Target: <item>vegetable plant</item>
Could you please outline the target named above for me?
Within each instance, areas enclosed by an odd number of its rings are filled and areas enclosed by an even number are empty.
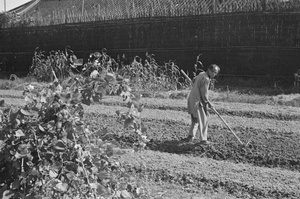
[[[81,198],[141,198],[144,193],[143,188],[138,186],[133,178],[126,171],[117,160],[117,156],[128,152],[128,150],[120,148],[117,143],[103,140],[102,136],[106,133],[104,128],[94,131],[90,130],[88,125],[83,122],[84,110],[83,105],[88,105],[99,102],[103,95],[104,90],[117,82],[113,73],[107,73],[95,78],[79,76],[71,76],[63,81],[56,78],[46,86],[29,84],[24,91],[25,107],[5,107],[0,110],[0,182],[0,197],[5,198]],[[125,120],[125,127],[136,120]]]

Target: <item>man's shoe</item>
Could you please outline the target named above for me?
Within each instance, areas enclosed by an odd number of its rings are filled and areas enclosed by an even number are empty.
[[[184,141],[189,142],[194,140],[194,137],[190,135],[189,136],[183,139],[182,141]]]
[[[200,144],[207,145],[211,144],[210,143],[210,142],[206,140],[202,140],[201,139]]]

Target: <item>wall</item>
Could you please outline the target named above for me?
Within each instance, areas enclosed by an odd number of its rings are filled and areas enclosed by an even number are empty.
[[[155,54],[158,62],[166,62],[170,59],[175,60],[178,66],[186,70],[192,70],[197,54],[202,53],[201,60],[205,66],[214,63],[220,64],[223,75],[240,76],[255,76],[288,77],[298,70],[300,61],[299,50],[299,33],[300,13],[245,13],[241,14],[224,14],[182,17],[143,18],[128,20],[123,20],[100,22],[93,22],[78,24],[68,24],[40,27],[29,27],[4,29],[0,29],[0,61],[6,58],[6,71],[21,74],[26,74],[30,65],[34,49],[38,47],[46,51],[63,49],[68,44],[78,57],[87,58],[89,53],[106,48],[113,57],[125,53],[128,57],[138,55],[143,56],[147,51]]]

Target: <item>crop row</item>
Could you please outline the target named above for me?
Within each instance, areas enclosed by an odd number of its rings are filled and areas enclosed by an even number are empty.
[[[126,154],[121,157],[120,161],[125,165],[127,165],[127,170],[133,173],[142,174],[142,176],[148,176],[157,181],[164,181],[179,184],[184,187],[194,187],[205,192],[213,192],[222,190],[231,195],[241,198],[266,198],[295,199],[300,197],[299,187],[299,173],[290,171],[256,167],[245,164],[235,164],[230,162],[218,161],[204,158],[194,157],[187,157],[180,155],[156,152],[146,150],[144,152],[136,154]]]
[[[277,132],[278,131],[283,133],[298,132],[299,128],[298,120],[285,121],[281,120],[268,119],[260,118],[252,118],[250,119],[242,117],[234,116],[226,116],[222,116],[232,128],[241,127],[244,129],[257,129],[263,131],[269,131],[269,130]],[[187,113],[188,112],[169,110],[145,109],[142,114],[142,119],[152,119],[159,120],[167,124],[171,121],[175,121],[179,125],[183,125],[187,126],[190,122],[190,119]],[[97,105],[85,106],[86,112],[93,113],[91,117],[95,117],[96,120],[98,114],[114,116],[116,115],[116,111],[121,110],[126,110],[122,103],[122,106],[113,106]],[[219,118],[215,115],[210,116],[209,126],[214,125],[218,126],[223,127],[224,125]],[[4,99],[6,103],[17,106],[24,104],[24,100],[20,99],[11,98],[9,99]],[[149,126],[153,126],[151,123]]]
[[[242,162],[249,163],[260,166],[275,167],[279,167],[294,170],[300,170],[299,162],[300,156],[300,135],[297,133],[299,128],[296,121],[281,121],[265,119],[253,119],[226,116],[225,119],[238,120],[232,127],[235,132],[237,132],[239,137],[245,142],[252,140],[247,148],[241,148],[234,136],[223,126],[216,116],[212,116],[209,128],[209,138],[214,144],[210,147],[204,147],[196,143],[186,143],[179,141],[187,135],[189,127],[189,118],[187,114],[179,111],[146,110],[142,119],[148,128],[148,137],[151,141],[146,145],[149,149],[166,152],[173,153],[207,157],[223,160],[230,160],[236,162]],[[118,129],[122,129],[122,124],[116,122],[115,111],[122,109],[122,107],[116,107],[99,105],[97,106],[85,107],[87,110],[86,119],[94,128],[98,129],[104,126],[108,126],[110,132],[112,132],[112,138],[116,139],[124,146],[130,147],[137,140],[134,134],[120,134]],[[11,99],[10,102],[17,104],[18,99]]]
[[[234,127],[233,130],[240,133],[237,135],[245,142],[251,140],[249,146],[245,147],[241,146],[233,135],[224,127],[217,125],[209,125],[209,139],[214,143],[210,146],[205,146],[201,145],[197,142],[193,143],[188,143],[181,141],[188,134],[189,125],[178,121],[149,119],[143,118],[145,125],[149,127],[147,134],[150,141],[147,145],[147,148],[152,150],[177,154],[181,154],[195,156],[212,158],[218,160],[226,160],[236,162],[240,162],[252,164],[257,166],[270,167],[278,167],[287,169],[300,171],[300,135],[296,132],[285,132],[277,131],[273,129],[265,130],[250,128]],[[94,121],[90,124],[95,128],[99,128],[104,125],[108,126],[109,132],[114,132],[106,139],[115,139],[124,147],[131,147],[136,140],[137,139],[134,134],[128,133],[119,133],[118,129],[122,128],[121,124],[116,123],[115,119],[108,115],[88,113],[86,117],[87,121]]]
[[[219,113],[222,115],[236,116],[250,118],[256,118],[273,119],[285,121],[289,121],[293,120],[295,121],[300,120],[299,108],[283,106],[279,106],[259,105],[248,104],[238,103],[224,103],[216,102],[216,107]],[[149,98],[142,98],[141,102],[144,106],[144,108],[149,109],[168,110],[172,110],[177,111],[186,112],[186,100],[161,99]],[[126,103],[122,102],[119,96],[108,96],[103,99],[99,104],[107,106],[121,106],[125,107]],[[21,99],[23,98],[20,91],[9,91],[1,90],[0,98],[6,98]],[[214,114],[211,110],[210,114]]]

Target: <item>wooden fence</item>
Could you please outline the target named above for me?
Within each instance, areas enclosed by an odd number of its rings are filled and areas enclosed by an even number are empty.
[[[175,60],[180,67],[186,70],[192,70],[197,55],[202,53],[202,60],[205,66],[214,63],[221,65],[223,75],[256,76],[292,76],[294,72],[298,70],[300,61],[300,42],[299,38],[300,34],[300,13],[240,13],[238,14],[218,14],[178,17],[143,18],[74,24],[68,24],[38,27],[9,28],[0,30],[0,60],[5,59],[5,68],[2,63],[2,71],[12,70],[21,73],[27,73],[34,50],[37,46],[46,51],[62,49],[68,44],[78,57],[87,58],[89,53],[106,48],[113,57],[125,53],[128,57],[138,55],[142,56],[147,52],[154,53],[158,61],[166,63],[170,59]]]
[[[19,14],[13,11],[8,13],[7,18],[5,18],[4,23],[0,23],[3,27],[37,26],[57,25],[58,24],[113,20],[120,19],[129,19],[149,17],[165,17],[188,16],[193,16],[209,14],[240,13],[253,13],[270,12],[274,13],[283,12],[299,12],[300,6],[300,2],[297,0],[183,0],[101,0],[42,0],[28,8],[24,14]]]

